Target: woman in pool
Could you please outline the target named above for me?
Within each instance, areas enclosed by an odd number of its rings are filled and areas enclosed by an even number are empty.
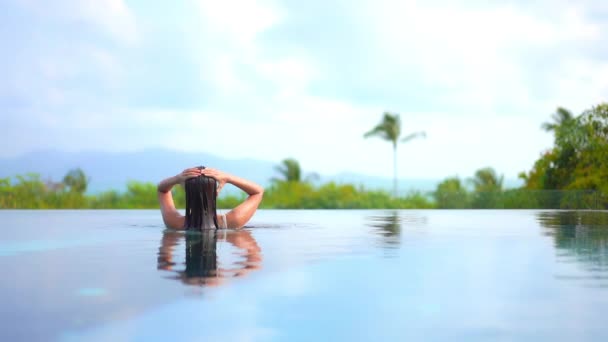
[[[214,169],[200,166],[187,169],[175,176],[165,179],[158,184],[158,197],[164,223],[168,228],[179,229],[191,229],[195,230],[225,228],[241,228],[249,221],[257,209],[262,199],[264,188],[248,180]],[[223,215],[217,215],[216,206],[217,195],[226,183],[234,185],[248,194],[247,198],[235,208]],[[186,216],[181,215],[175,207],[170,189],[177,184],[184,184],[186,195]]]

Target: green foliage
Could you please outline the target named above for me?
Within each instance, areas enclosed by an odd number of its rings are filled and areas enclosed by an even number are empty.
[[[125,192],[119,192],[112,190],[95,195],[85,195],[76,191],[72,191],[70,187],[46,186],[35,173],[22,176],[16,176],[13,183],[10,178],[0,179],[0,208],[39,209],[55,208],[132,209],[158,209],[157,190],[155,184],[130,181]],[[404,198],[394,198],[384,191],[368,191],[363,188],[357,188],[349,184],[328,183],[318,187],[306,182],[296,182],[276,181],[265,193],[261,208],[300,208],[311,209],[316,208],[341,209],[388,208],[430,208],[434,205],[423,195],[419,193],[411,193]],[[224,209],[231,209],[240,204],[246,198],[244,194],[240,196],[221,196],[218,200],[218,207]],[[173,190],[175,204],[179,208],[185,207],[185,199],[184,190],[178,185]]]
[[[277,181],[272,184],[270,188],[265,190],[264,196],[261,206],[263,208],[292,209],[290,208],[311,208],[310,204],[313,193],[313,186],[308,183],[285,181]]]
[[[502,193],[503,176],[498,176],[494,169],[488,167],[477,170],[473,178],[470,179],[475,191],[472,197],[472,206],[475,208],[495,208],[500,207],[502,201],[500,201]]]
[[[428,198],[425,194],[414,192],[399,198],[384,191],[370,190],[348,184],[328,183],[318,186],[303,180],[300,166],[296,159],[285,159],[276,169],[284,179],[274,179],[270,188],[266,189],[261,208],[317,209],[405,209],[414,208],[473,209],[491,208],[514,209],[608,209],[608,104],[600,104],[575,117],[567,110],[559,108],[553,116],[553,121],[543,125],[544,130],[554,132],[555,140],[553,148],[540,156],[529,172],[519,174],[526,184],[520,189],[503,190],[503,176],[499,176],[493,168],[484,168],[477,171],[469,181],[473,188],[469,191],[458,177],[450,177],[441,182]],[[43,181],[38,174],[28,174],[0,179],[0,209],[12,208],[27,209],[68,208],[124,209],[151,209],[158,208],[156,184],[129,181],[126,192],[108,191],[95,195],[85,195],[89,180],[81,169],[73,169],[68,172],[61,182]],[[399,114],[384,113],[383,121],[364,136],[379,136],[393,143],[395,150],[401,133]],[[225,209],[234,208],[244,200],[245,194],[239,196],[221,196],[218,200],[218,207]],[[177,208],[185,207],[184,190],[178,186],[172,190]],[[414,133],[401,140],[408,141],[423,133]]]
[[[399,114],[395,114],[388,112],[384,112],[383,117],[380,123],[376,125],[373,129],[364,134],[365,139],[366,138],[375,136],[387,141],[391,142],[394,148],[396,148],[398,140],[401,134],[401,122]]]
[[[489,167],[477,170],[474,176],[471,180],[472,183],[476,192],[485,192],[500,191],[502,190],[503,180],[504,177],[502,175],[499,177],[494,169]]]
[[[0,208],[14,208],[12,203],[15,203],[14,194],[12,190],[10,178],[0,178]]]
[[[83,194],[85,193],[89,182],[89,180],[86,176],[83,170],[79,168],[69,171],[63,178],[63,184],[67,187],[70,192],[74,192],[78,193]]]
[[[547,123],[542,127],[554,132],[555,140],[553,148],[540,157],[528,173],[522,173],[521,177],[525,180],[525,189],[567,190],[594,190],[603,193],[608,193],[608,103],[603,103],[585,111],[576,117],[560,107],[554,116],[552,123]],[[560,198],[560,206],[566,208],[571,207],[570,202],[583,196]],[[607,207],[608,203],[602,195],[600,200],[600,206]],[[595,201],[595,199],[588,199],[588,201]]]
[[[436,191],[432,194],[435,200],[435,202],[438,208],[453,209],[462,209],[470,207],[470,195],[467,190],[463,186],[461,180],[457,177],[450,177],[441,182],[437,187]]]
[[[308,183],[288,182],[275,182],[270,188],[265,191],[264,198],[261,205],[262,208],[295,209],[313,209],[317,208],[328,209],[361,209],[384,208],[396,209],[415,208],[431,208],[433,205],[426,197],[419,193],[412,193],[404,198],[394,198],[389,193],[382,191],[369,191],[362,188],[357,188],[350,184],[339,184],[332,182],[316,187]]]
[[[551,132],[551,131],[555,132],[556,131],[563,126],[568,124],[574,120],[574,115],[568,110],[562,107],[558,107],[556,111],[552,116],[552,122],[547,122],[543,123],[541,127],[546,131]]]
[[[605,208],[602,203],[604,197],[601,192],[593,190],[540,190],[525,188],[502,190],[502,176],[498,177],[495,171],[489,168],[485,168],[477,171],[470,181],[474,189],[470,191],[463,187],[459,178],[455,177],[447,178],[437,186],[437,190],[432,194],[435,200],[436,207],[442,209],[598,209]]]
[[[475,185],[472,191],[467,190],[459,178],[453,177],[444,180],[431,195],[432,199],[419,192],[412,192],[401,198],[395,198],[385,191],[371,190],[347,184],[328,183],[318,186],[303,182],[276,181],[265,192],[260,208],[277,209],[425,209],[429,208],[452,209],[477,209],[486,208],[509,209],[586,209],[605,208],[608,197],[596,190],[532,190],[527,188],[502,190],[502,177],[497,177],[493,169],[482,169],[477,171],[471,182]],[[155,184],[130,181],[127,186],[127,190],[123,192],[112,190],[95,195],[86,195],[72,190],[67,186],[58,186],[64,183],[43,182],[37,174],[26,174],[0,180],[0,209],[14,208],[23,209],[63,209],[82,208],[105,209],[158,209],[157,192]],[[219,196],[218,207],[224,209],[234,208],[245,200],[245,193],[240,196]],[[185,195],[182,187],[178,186],[173,189],[174,202],[178,208],[185,208]]]
[[[123,196],[118,192],[114,190],[110,190],[99,194],[91,199],[90,204],[90,208],[95,209],[110,209],[127,208],[127,207],[123,200]]]
[[[281,175],[282,179],[273,178],[273,181],[299,182],[302,180],[302,173],[300,165],[298,161],[292,158],[287,158],[282,161],[280,165],[275,167],[275,171],[276,171]]]
[[[281,175],[280,179],[275,177],[271,178],[271,182],[275,183],[278,182],[306,182],[308,183],[319,179],[319,175],[316,173],[308,173],[303,180],[303,173],[301,167],[299,163],[296,159],[291,158],[287,158],[282,161],[280,165],[274,167],[275,171]]]
[[[149,183],[141,183],[134,181],[129,181],[127,185],[127,192],[123,195],[126,203],[127,207],[132,208],[153,208],[158,206],[157,192],[157,188],[155,184]]]

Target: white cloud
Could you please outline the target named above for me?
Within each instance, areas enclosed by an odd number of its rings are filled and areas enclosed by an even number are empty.
[[[608,94],[608,61],[593,61],[581,58],[565,60],[561,66],[559,82],[557,83],[556,98],[566,99],[570,97],[575,107],[580,108],[590,107],[589,103],[596,104],[607,100],[606,94]],[[583,94],[586,96],[578,96],[572,97],[572,94]]]
[[[584,20],[579,9],[565,5],[560,12],[546,16],[530,13],[525,8],[511,5],[473,8],[453,3],[429,4],[423,1],[379,1],[364,10],[369,14],[370,26],[378,40],[378,47],[383,57],[382,67],[417,75],[421,82],[446,89],[444,93],[438,94],[438,101],[459,104],[470,110],[482,110],[489,113],[498,111],[505,100],[520,109],[539,110],[538,99],[528,95],[535,90],[526,83],[526,75],[534,74],[534,69],[522,62],[539,49],[553,49],[569,42],[597,41],[601,38],[598,26]],[[563,56],[550,56],[555,59],[569,58],[566,52]],[[575,92],[574,96],[587,97],[585,93]],[[555,107],[560,97],[552,97],[556,102]],[[552,77],[548,82],[557,81]]]
[[[332,174],[344,170],[387,176],[392,176],[392,157],[389,143],[361,137],[379,120],[384,109],[402,113],[405,132],[425,130],[429,138],[400,146],[400,177],[442,177],[455,174],[470,176],[477,168],[491,166],[511,177],[530,167],[541,151],[551,145],[551,136],[541,131],[539,126],[559,104],[578,112],[603,100],[608,92],[608,56],[594,55],[587,45],[605,46],[602,23],[589,17],[591,2],[573,4],[567,1],[476,5],[450,1],[402,1],[352,2],[346,11],[328,16],[334,21],[320,22],[316,16],[304,17],[293,7],[307,4],[264,0],[224,1],[194,0],[182,6],[195,12],[182,17],[141,17],[148,13],[119,0],[87,1],[61,0],[53,6],[29,0],[28,5],[61,21],[83,22],[109,35],[120,47],[74,38],[79,48],[62,47],[35,58],[47,83],[31,85],[29,76],[19,85],[23,91],[37,89],[42,100],[33,100],[47,130],[45,144],[62,148],[134,149],[162,145],[182,150],[214,152],[230,158],[251,158],[278,160],[291,156],[298,158],[306,170]],[[164,81],[172,84],[172,69],[182,67],[170,57],[163,58],[166,48],[192,62],[192,68],[180,71],[192,75],[205,86],[191,91],[207,98],[198,106],[189,109],[117,103],[116,97],[133,98],[122,85],[136,79],[143,87],[163,89],[154,72],[169,75]],[[291,30],[294,21],[316,35],[311,43],[300,36],[303,31]],[[168,47],[154,35],[167,31],[165,25],[177,28],[166,40],[174,44]],[[129,67],[150,63],[149,75],[139,76]],[[75,147],[65,131],[70,129],[82,135],[82,143]],[[183,89],[169,87],[153,95],[171,97]],[[33,149],[41,143],[21,140],[21,150]],[[162,19],[175,22],[149,28]],[[323,10],[331,14],[332,3],[323,3]],[[83,86],[61,87],[66,80]],[[331,25],[339,26],[338,35],[331,35]],[[29,123],[23,121],[17,127],[24,130]],[[278,39],[276,34],[286,34],[288,39]]]
[[[308,89],[307,89],[311,82],[319,77],[319,71],[308,61],[301,57],[292,57],[294,56],[274,61],[262,61],[255,67],[262,78],[271,82],[277,89],[277,96],[281,98],[292,96],[306,96]]]
[[[529,70],[517,61],[530,47],[553,46],[563,41],[598,38],[598,28],[584,22],[578,9],[568,8],[547,20],[511,6],[474,9],[461,6],[437,6],[415,1],[403,2],[384,1],[358,9],[366,14],[366,23],[376,42],[382,60],[369,61],[385,69],[417,74],[420,81],[448,90],[436,95],[437,101],[453,104],[457,108],[455,113],[412,112],[405,124],[413,124],[429,133],[428,140],[406,145],[400,175],[414,177],[440,177],[447,172],[464,175],[471,174],[476,168],[492,165],[512,177],[530,166],[542,149],[550,144],[551,137],[542,133],[539,128],[540,122],[559,102],[549,105],[532,95],[525,77]],[[237,145],[253,146],[267,158],[276,159],[294,155],[311,168],[323,172],[337,172],[347,169],[390,176],[390,148],[362,139],[362,134],[373,125],[383,109],[347,101],[310,95],[310,85],[323,77],[316,63],[302,55],[270,59],[261,45],[255,45],[259,35],[274,28],[279,29],[284,18],[276,7],[264,10],[254,6],[246,10],[252,13],[266,13],[253,22],[243,19],[243,26],[234,25],[243,11],[236,10],[235,22],[225,22],[228,9],[239,8],[233,4],[217,6],[206,3],[204,15],[218,36],[213,39],[226,42],[216,55],[215,81],[219,88],[233,95],[239,101],[258,96],[264,100],[246,109],[258,122],[244,127],[237,122],[221,118],[221,112],[206,118],[204,122],[215,121],[221,127],[229,127],[233,147],[218,147],[229,155],[243,157],[252,152]],[[261,93],[256,88],[264,81],[271,81],[277,91],[269,94]],[[498,111],[506,104],[517,109],[516,117],[499,115]],[[183,134],[171,140],[178,145],[186,144],[191,138]],[[237,72],[242,64],[252,67],[250,78]],[[513,139],[514,135],[526,131],[525,138]],[[525,118],[529,112],[539,115],[534,118]],[[407,107],[394,109],[409,114]],[[256,138],[244,139],[254,133]]]
[[[255,41],[258,35],[276,25],[282,20],[283,14],[278,6],[276,1],[268,0],[227,0],[223,1],[203,0],[198,0],[202,26],[206,30],[202,32],[208,37],[213,36],[217,37],[217,41],[234,47],[238,49],[244,48],[255,49]]]
[[[135,19],[125,2],[122,0],[80,0],[76,1],[70,1],[70,4],[76,9],[76,13],[84,18],[89,20],[108,32],[116,38],[127,43],[135,43],[138,38],[138,34]]]
[[[61,0],[47,1],[25,0],[15,0],[27,8],[33,11],[40,16],[48,18],[55,18],[63,22],[73,22],[79,24],[84,23],[95,27],[115,39],[124,43],[132,44],[136,42],[139,35],[135,18],[129,8],[123,0]]]

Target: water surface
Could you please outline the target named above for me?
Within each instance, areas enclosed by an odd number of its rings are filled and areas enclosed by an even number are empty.
[[[259,211],[245,230],[188,234],[164,229],[158,211],[0,211],[0,269],[3,275],[0,284],[0,340],[176,340],[259,340],[263,341],[358,340],[576,340],[605,341],[608,337],[604,316],[608,309],[608,212],[595,211],[544,211],[442,210],[410,211],[361,210]]]

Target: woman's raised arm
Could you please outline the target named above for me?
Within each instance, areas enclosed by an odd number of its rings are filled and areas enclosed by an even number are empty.
[[[245,179],[211,168],[206,168],[201,171],[203,175],[214,178],[218,181],[218,195],[223,186],[227,183],[234,185],[248,194],[248,197],[240,204],[226,214],[226,223],[228,228],[241,228],[249,221],[256,211],[263,197],[264,190],[260,185]]]
[[[187,179],[199,176],[201,175],[201,170],[197,168],[189,168],[177,175],[163,180],[158,184],[157,193],[164,224],[169,228],[178,229],[183,229],[184,223],[184,217],[176,210],[171,191],[171,190],[175,185],[184,183]]]

